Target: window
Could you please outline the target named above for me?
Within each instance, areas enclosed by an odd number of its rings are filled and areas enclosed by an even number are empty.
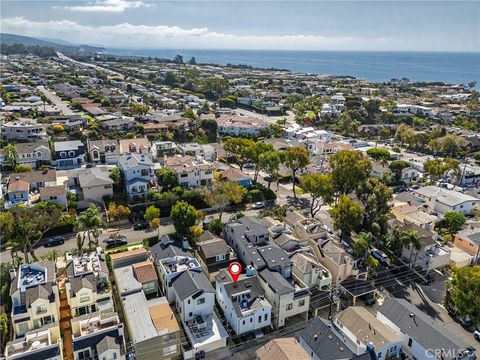
[[[260,316],[262,315],[258,316],[258,323],[261,323],[262,321],[262,316]]]
[[[187,302],[189,305],[191,302],[191,300],[189,298]]]
[[[37,312],[35,313],[39,314],[42,314],[47,312],[47,310],[46,306],[42,304],[42,305],[37,306]]]
[[[197,305],[201,305],[205,303],[205,298],[201,298],[197,300]]]
[[[175,354],[177,351],[177,347],[176,345],[172,345],[163,349],[163,355],[166,356]]]
[[[225,254],[219,254],[221,255],[216,255],[216,261],[221,261],[225,260]]]
[[[189,317],[192,317],[193,315],[193,313],[191,312],[189,312]]]
[[[149,174],[149,169],[142,169],[141,171],[141,175],[144,176],[148,176]]]
[[[86,294],[82,295],[80,297],[80,303],[89,302],[90,300],[90,296]]]
[[[182,178],[188,177],[188,174],[187,173],[183,173],[179,176]]]
[[[299,300],[298,306],[301,307],[305,305],[305,299],[301,299],[303,300]]]
[[[382,352],[379,352],[378,354],[378,358],[381,358],[382,354]]]
[[[268,319],[268,314],[265,314],[264,317],[264,321],[267,321]]]
[[[114,360],[117,359],[117,354],[115,351],[113,354],[113,358]]]
[[[245,325],[245,320],[243,320],[242,323],[242,325]]]
[[[291,303],[289,304],[287,304],[286,309],[286,311],[292,310],[293,308],[293,304]]]
[[[412,345],[413,341],[410,337],[408,341],[408,346],[411,347],[412,347]]]
[[[90,357],[90,350],[88,349],[84,350],[81,350],[78,354],[80,360],[88,360]]]
[[[253,318],[250,318],[250,323],[254,322],[253,321]]]

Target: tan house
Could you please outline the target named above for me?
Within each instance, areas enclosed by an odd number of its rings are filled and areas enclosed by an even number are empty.
[[[56,273],[55,262],[51,261],[27,264],[23,264],[17,269],[11,269],[10,272],[11,281],[10,294],[12,302],[12,307],[11,320],[15,337],[20,337],[33,330],[41,329],[46,326],[52,327],[54,333],[58,330],[53,329],[58,328],[60,300],[56,280]]]
[[[357,265],[358,260],[354,259],[353,256],[348,253],[341,244],[331,239],[324,240],[319,240],[318,244],[320,252],[320,262],[327,268],[331,275],[333,284],[337,284],[350,277],[366,278],[367,273],[361,273]]]
[[[471,227],[458,232],[455,236],[454,241],[454,245],[469,254],[473,256],[472,262],[476,263],[480,261],[480,229],[476,227]]]
[[[270,341],[261,347],[257,349],[255,353],[257,360],[307,360],[311,358],[295,338],[291,337],[289,338],[282,338],[274,339]]]

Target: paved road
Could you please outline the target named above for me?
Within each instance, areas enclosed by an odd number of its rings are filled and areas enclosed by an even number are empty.
[[[99,238],[100,245],[104,247],[107,239],[113,234],[118,234],[126,236],[128,243],[140,242],[159,233],[160,236],[173,233],[175,231],[173,225],[169,224],[165,225],[161,225],[157,231],[150,229],[135,231],[130,223],[125,225],[126,226],[110,228],[102,233]],[[62,235],[66,240],[64,244],[50,248],[40,247],[35,251],[35,255],[39,257],[54,249],[58,251],[61,254],[76,248],[76,239],[77,233],[71,233]],[[0,262],[7,262],[11,260],[11,256],[10,251],[7,250],[0,253]],[[250,209],[242,212],[248,216],[256,216],[260,210],[254,210]],[[236,212],[225,212],[221,220],[225,221]],[[218,217],[218,215],[214,214],[206,216],[206,220],[210,220]]]
[[[110,235],[118,233],[127,237],[128,243],[132,243],[142,241],[146,238],[154,236],[158,233],[162,235],[173,233],[174,229],[173,225],[163,225],[160,227],[158,232],[154,230],[147,229],[147,230],[134,231],[130,224],[130,226],[122,228],[110,228],[102,233],[99,238],[99,242],[101,246],[105,246],[105,242]],[[65,244],[49,248],[40,247],[35,251],[35,255],[40,258],[40,256],[44,255],[48,252],[55,249],[61,254],[76,248],[76,233],[64,234]],[[0,253],[0,262],[6,262],[11,260],[11,256],[10,251],[7,250]]]
[[[51,102],[65,115],[71,115],[75,114],[68,106],[65,102],[64,102],[55,94],[43,86],[37,86],[37,89],[45,95],[49,100]]]

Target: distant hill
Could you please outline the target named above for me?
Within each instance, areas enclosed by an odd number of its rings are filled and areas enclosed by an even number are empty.
[[[44,46],[51,47],[58,51],[68,53],[90,53],[103,52],[105,49],[101,47],[98,47],[86,45],[80,45],[68,44],[68,42],[60,41],[63,43],[59,43],[52,41],[47,40],[43,40],[36,38],[32,37],[13,34],[0,33],[0,42],[8,44],[20,43],[25,45],[38,46]]]

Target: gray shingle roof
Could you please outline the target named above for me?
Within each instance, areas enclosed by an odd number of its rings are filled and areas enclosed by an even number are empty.
[[[259,276],[265,281],[274,292],[280,295],[288,294],[289,293],[294,292],[294,287],[279,273],[275,271],[270,271],[267,267],[259,272]]]
[[[263,225],[261,221],[251,216],[244,216],[237,221],[244,225],[245,225],[249,231],[253,234],[257,236],[265,234],[268,234],[268,229]]]
[[[196,293],[200,291],[210,293],[215,293],[214,289],[205,275],[201,272],[196,271],[192,270],[189,270],[182,273],[172,281],[173,286],[175,290],[181,301]]]
[[[120,333],[118,329],[113,329],[109,331],[96,334],[89,336],[83,336],[73,340],[73,344],[74,352],[83,349],[91,348],[96,348],[99,343],[106,337],[111,337],[118,344],[121,349],[121,353],[123,353],[123,337]]]
[[[300,332],[297,336],[298,339],[302,339],[321,360],[329,360],[352,359],[355,355],[331,329],[332,325],[330,321],[318,317],[314,317],[309,322],[306,328]]]
[[[180,241],[173,240],[168,236],[163,236],[158,243],[150,248],[150,252],[156,264],[158,264],[160,260],[162,260],[166,258],[170,258],[178,255],[181,256],[188,256],[192,257],[193,255],[188,251],[183,249]]]
[[[440,324],[421,311],[415,306],[404,299],[389,298],[377,310],[400,328],[402,332],[406,334],[419,343],[426,349],[445,349],[444,359],[453,359],[455,355],[458,355],[459,350],[465,349],[468,345],[448,331]],[[414,319],[409,315],[414,313]]]

